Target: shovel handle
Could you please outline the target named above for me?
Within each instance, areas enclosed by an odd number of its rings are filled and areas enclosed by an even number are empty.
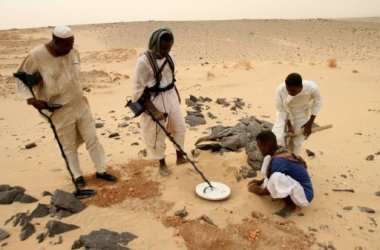
[[[312,133],[313,133],[324,130],[332,128],[334,126],[331,124],[327,125],[326,125],[318,127],[312,128]],[[295,131],[295,133],[287,133],[285,134],[285,138],[289,137],[293,137],[298,136],[303,134],[303,129],[301,130]]]

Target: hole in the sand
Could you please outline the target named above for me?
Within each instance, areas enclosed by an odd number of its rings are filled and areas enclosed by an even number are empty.
[[[118,169],[109,167],[106,171],[116,176],[119,180],[115,183],[110,183],[103,180],[97,179],[94,175],[90,176],[85,176],[86,184],[89,188],[93,188],[98,192],[95,196],[85,200],[84,203],[87,205],[93,205],[101,207],[107,207],[112,205],[121,203],[128,197],[143,199],[151,198],[160,195],[159,183],[150,179],[150,173],[149,169],[157,168],[158,166],[157,162],[141,159],[133,160],[125,164],[118,166]]]

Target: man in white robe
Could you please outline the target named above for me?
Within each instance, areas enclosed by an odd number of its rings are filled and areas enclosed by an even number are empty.
[[[52,113],[52,119],[57,131],[58,137],[61,142],[77,187],[82,188],[85,184],[80,168],[77,149],[80,144],[84,141],[96,168],[96,177],[109,181],[116,181],[116,177],[109,174],[105,171],[105,154],[102,146],[97,137],[94,123],[87,98],[83,95],[82,85],[79,78],[80,68],[80,59],[78,51],[73,48],[74,41],[74,37],[71,30],[68,26],[58,26],[53,30],[52,40],[46,44],[37,47],[32,50],[24,60],[20,66],[17,72],[24,72],[31,75],[39,74],[40,80],[37,85],[33,87],[36,97],[35,99],[30,90],[20,80],[16,80],[17,95],[39,110],[45,109],[52,104],[59,104],[63,106]]]
[[[290,73],[287,77],[284,83],[283,83],[277,88],[276,99],[276,104],[277,114],[276,121],[273,127],[272,131],[276,136],[279,145],[288,147],[295,155],[299,155],[302,144],[305,139],[310,136],[313,123],[322,106],[322,99],[317,86],[314,82],[306,80],[302,80],[302,76],[297,73]],[[285,131],[291,133],[303,129],[303,134],[295,137],[291,137],[287,146],[285,140]]]
[[[135,102],[144,97],[146,106],[160,122],[169,132],[179,146],[184,150],[184,145],[186,126],[183,116],[180,109],[180,98],[177,90],[174,84],[175,81],[173,69],[170,64],[171,58],[169,55],[174,39],[172,32],[168,29],[159,29],[152,34],[149,43],[149,50],[141,55],[137,60],[134,79],[132,83],[132,101]],[[142,139],[146,145],[148,154],[151,158],[159,161],[160,167],[160,174],[167,177],[171,172],[168,168],[165,159],[165,147],[166,149],[165,139],[166,135],[162,130],[152,119],[147,113],[142,113],[140,122]],[[180,150],[176,147],[177,165],[182,164],[187,162]],[[153,64],[156,63],[158,69],[161,70],[160,75],[155,75]],[[151,55],[150,60],[147,53]]]

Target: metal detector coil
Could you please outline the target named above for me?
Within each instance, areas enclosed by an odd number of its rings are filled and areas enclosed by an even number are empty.
[[[203,182],[203,183],[198,184],[195,189],[196,194],[203,199],[215,201],[227,199],[230,196],[231,190],[228,186],[222,183],[218,182],[211,182],[212,188],[207,182]]]

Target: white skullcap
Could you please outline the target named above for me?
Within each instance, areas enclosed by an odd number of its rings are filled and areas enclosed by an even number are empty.
[[[56,26],[53,32],[53,33],[56,37],[64,39],[65,38],[71,37],[73,36],[72,29],[71,31],[70,27],[66,26]]]

